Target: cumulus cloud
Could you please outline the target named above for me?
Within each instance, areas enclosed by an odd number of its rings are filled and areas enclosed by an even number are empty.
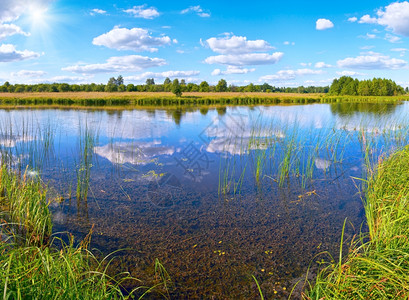
[[[21,71],[11,73],[12,78],[13,77],[17,77],[19,78],[21,77],[36,78],[44,76],[47,73],[43,71],[21,70],[19,70]]]
[[[211,74],[211,75],[216,76],[221,75],[240,74],[246,74],[252,72],[253,72],[257,69],[252,68],[252,69],[243,68],[239,68],[234,66],[228,66],[226,70],[224,71],[223,71],[219,69],[215,69]]]
[[[107,13],[107,11],[100,9],[94,8],[96,9],[92,9],[90,13],[92,16],[96,15],[98,14],[103,15]]]
[[[356,17],[352,17],[348,18],[348,21],[353,23],[354,22],[355,22],[359,19]]]
[[[324,63],[325,62],[318,62],[315,64],[315,68],[331,68],[332,66],[332,65]]]
[[[160,14],[155,7],[147,7],[147,5],[142,5],[140,6],[134,6],[133,8],[125,10],[123,11],[131,15],[136,18],[153,19],[159,16]]]
[[[137,55],[128,55],[130,56],[113,57],[109,58],[106,63],[96,64],[79,64],[72,66],[67,67],[61,69],[64,71],[68,71],[76,73],[84,74],[107,73],[135,72],[137,72],[148,68],[161,66],[166,65],[166,60],[159,58],[153,58]]]
[[[267,42],[263,40],[247,40],[247,37],[239,36],[231,36],[227,36],[222,38],[217,38],[213,37],[207,40],[205,44],[213,51],[217,53],[224,54],[241,54],[255,52],[266,52],[274,48]]]
[[[40,54],[32,51],[27,50],[21,51],[16,50],[15,46],[11,44],[2,44],[0,47],[0,62],[12,62],[25,60],[32,59],[40,57]]]
[[[205,59],[205,62],[209,64],[218,64],[235,66],[256,65],[261,65],[274,64],[281,60],[284,54],[281,52],[276,52],[272,54],[264,53],[254,53],[234,55],[225,55],[211,56]]]
[[[0,40],[2,40],[9,36],[15,35],[18,34],[28,36],[31,34],[25,32],[18,26],[14,24],[0,24]]]
[[[211,16],[210,12],[207,12],[202,9],[200,5],[196,5],[198,6],[190,6],[190,7],[185,9],[181,11],[181,14],[185,14],[190,13],[192,12],[197,14],[198,16],[206,18]]]
[[[191,70],[193,71],[166,71],[158,73],[152,72],[146,72],[142,74],[134,76],[128,76],[124,78],[125,80],[130,81],[138,81],[143,80],[149,78],[159,79],[168,77],[171,78],[196,76],[200,74],[200,71],[195,71]]]
[[[299,69],[295,70],[283,70],[279,71],[275,74],[271,75],[267,75],[260,77],[259,81],[266,81],[268,82],[277,81],[294,80],[297,76],[314,75],[319,75],[325,73],[321,70],[305,69]]]
[[[336,74],[340,76],[365,76],[366,74],[353,71],[349,71],[346,70],[342,71],[337,71]]]
[[[132,50],[138,52],[146,51],[153,52],[159,51],[157,47],[167,45],[171,43],[171,39],[167,36],[157,37],[152,37],[147,30],[140,28],[133,28],[131,29],[115,27],[112,30],[93,39],[93,45],[104,46],[112,49],[121,50]]]
[[[404,1],[402,2],[395,2],[383,8],[379,9],[376,13],[376,17],[372,17],[368,15],[364,15],[359,21],[359,23],[377,24],[384,26],[389,30],[396,34],[398,34],[409,37],[409,1]]]
[[[342,68],[363,69],[400,69],[406,66],[407,62],[401,59],[392,58],[386,55],[383,55],[379,53],[371,52],[355,57],[349,57],[338,61],[337,65]]]
[[[331,21],[327,19],[321,18],[316,21],[316,29],[319,30],[324,30],[329,29],[334,27],[334,25]]]
[[[365,15],[361,17],[359,21],[360,24],[366,23],[369,24],[375,24],[377,23],[377,19],[375,18],[370,17],[370,15]]]

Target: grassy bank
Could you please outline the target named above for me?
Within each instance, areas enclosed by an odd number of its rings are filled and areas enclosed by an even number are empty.
[[[140,296],[152,289],[140,287],[127,291],[122,284],[133,282],[131,286],[140,286],[141,282],[125,273],[109,276],[107,271],[112,257],[99,259],[88,249],[91,233],[79,244],[74,243],[74,239],[70,234],[66,240],[52,236],[52,226],[49,208],[51,201],[48,197],[46,188],[39,178],[30,178],[27,173],[23,175],[12,172],[3,166],[0,170],[0,226],[0,294],[5,299],[126,299],[136,294]]]
[[[369,232],[367,236],[362,236],[353,243],[346,258],[335,259],[338,263],[330,265],[319,274],[316,281],[310,291],[305,295],[305,299],[408,299],[409,295],[409,174],[408,170],[409,160],[409,147],[395,153],[385,160],[378,163],[377,170],[368,178],[366,196],[364,204]]]
[[[18,106],[37,105],[60,106],[108,106],[112,107],[119,106],[125,106],[142,107],[151,106],[160,107],[180,105],[192,105],[196,106],[205,105],[268,105],[284,103],[293,103],[297,104],[310,103],[337,103],[341,102],[368,103],[377,103],[381,102],[394,103],[408,99],[404,96],[383,97],[369,96],[328,96],[324,94],[305,94],[283,93],[233,93],[229,92],[225,93],[184,93],[182,97],[176,97],[172,93],[126,92],[117,93],[97,92],[68,92],[64,93],[0,93],[0,106]]]

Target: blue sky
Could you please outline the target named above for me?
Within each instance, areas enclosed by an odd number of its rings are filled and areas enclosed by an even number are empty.
[[[391,78],[405,87],[409,85],[408,71],[409,51],[409,2],[371,1],[234,1],[133,1],[19,0],[0,0],[0,84],[7,80],[13,83],[61,82],[76,83],[106,83],[110,77],[121,75],[125,78],[125,83],[144,83],[148,77],[160,84],[166,77],[184,79],[188,82],[199,83],[204,80],[214,84],[223,77],[229,84],[240,85],[250,83],[261,84],[265,82],[275,86],[328,85],[334,78],[347,75],[361,79],[377,77]]]

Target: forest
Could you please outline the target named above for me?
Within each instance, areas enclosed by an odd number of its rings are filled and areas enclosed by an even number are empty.
[[[156,83],[153,78],[148,78],[145,83],[136,85],[131,83],[125,84],[123,77],[121,75],[116,78],[112,76],[106,84],[95,84],[97,83],[83,84],[53,83],[27,84],[11,84],[7,81],[2,85],[0,85],[0,92],[7,93],[53,92],[174,92],[175,87],[179,85],[181,93],[188,92],[263,92],[270,93],[274,92],[287,93],[328,93],[330,87],[318,87],[312,86],[306,87],[302,86],[296,87],[276,87],[266,83],[259,85],[251,83],[247,85],[243,86],[228,85],[226,80],[222,79],[215,85],[210,84],[206,81],[202,81],[200,84],[192,83],[188,83],[183,79],[179,80],[175,78],[172,82],[170,78],[166,78],[163,83]]]
[[[334,79],[331,86],[330,85],[329,94],[332,95],[371,96],[392,96],[401,95],[408,92],[408,88],[404,89],[393,81],[389,79],[374,78],[371,80],[362,80],[354,79],[348,76],[344,76],[338,79]]]

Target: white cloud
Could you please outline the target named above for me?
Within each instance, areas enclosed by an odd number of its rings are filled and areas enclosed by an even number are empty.
[[[191,6],[188,8],[181,11],[181,14],[186,14],[192,12],[197,14],[198,16],[206,18],[211,16],[210,12],[206,12],[202,9],[200,5],[196,5],[198,6]]]
[[[319,75],[324,73],[325,72],[321,70],[305,69],[299,69],[295,70],[281,70],[279,71],[275,74],[271,75],[267,75],[260,77],[259,81],[265,81],[270,82],[275,81],[279,81],[279,82],[287,80],[294,80],[297,76],[314,75]]]
[[[375,24],[377,23],[377,19],[375,18],[373,18],[368,15],[365,15],[360,18],[359,23]]]
[[[132,15],[136,18],[153,19],[156,17],[157,17],[161,14],[157,11],[157,9],[153,7],[149,7],[149,9],[146,5],[143,5],[139,6],[134,6],[133,8],[125,10],[123,11],[125,12]]]
[[[31,34],[25,32],[18,26],[14,24],[1,24],[0,22],[0,40],[2,40],[9,36],[15,35],[18,34],[28,36]]]
[[[336,73],[337,75],[344,76],[364,76],[367,74],[357,72],[344,70],[344,71],[339,72],[338,70]]]
[[[369,50],[375,48],[375,46],[371,45],[367,45],[369,46],[364,46],[360,47],[360,49],[365,50]]]
[[[407,62],[400,59],[392,58],[388,56],[372,52],[364,54],[354,58],[352,57],[346,58],[337,62],[337,65],[342,68],[363,69],[400,69],[406,66]]]
[[[285,45],[290,45],[294,46],[295,44],[295,42],[292,42],[286,41],[282,43]]]
[[[356,17],[352,17],[348,18],[348,21],[353,23],[354,22],[355,22],[359,19]]]
[[[377,17],[370,17],[369,15],[365,15],[360,19],[359,23],[378,24],[384,26],[389,30],[396,34],[399,34],[405,36],[409,36],[409,1],[404,1],[402,2],[395,2],[389,5],[382,9],[380,9],[376,12]]]
[[[147,51],[151,52],[155,52],[159,49],[156,47],[167,45],[171,43],[171,39],[167,36],[158,37],[154,37],[150,36],[148,31],[144,29],[140,28],[133,28],[131,29],[115,27],[112,30],[93,39],[93,45],[104,46],[112,49],[121,50],[132,50],[138,52]]]
[[[27,50],[21,51],[16,50],[15,46],[11,44],[2,44],[0,47],[0,62],[11,62],[20,61],[24,60],[37,58],[40,57],[40,54],[32,51]]]
[[[247,40],[247,37],[240,36],[236,36],[228,36],[221,38],[216,38],[214,37],[207,40],[205,45],[209,46],[211,50],[217,53],[224,54],[241,54],[255,52],[262,52],[270,50],[274,48],[267,42],[263,40]]]
[[[402,57],[406,55],[406,51],[407,53],[409,50],[409,49],[405,48],[394,48],[392,49],[391,50],[391,51],[396,52],[400,52],[400,56]]]
[[[211,75],[216,76],[221,75],[240,74],[247,74],[251,72],[253,72],[257,69],[252,68],[252,69],[243,68],[239,68],[234,66],[228,66],[226,70],[224,71],[223,71],[219,69],[215,69],[211,74]]]
[[[139,81],[144,80],[148,78],[160,79],[169,77],[170,78],[184,78],[192,76],[196,76],[200,74],[200,71],[195,71],[191,70],[193,71],[166,71],[158,73],[152,72],[146,72],[142,74],[134,76],[130,76],[124,77],[125,80],[130,81]]]
[[[98,14],[103,15],[107,13],[107,11],[100,9],[94,8],[96,9],[92,9],[90,13],[92,16],[96,15]]]
[[[45,80],[46,82],[55,83],[85,83],[90,81],[91,77],[87,76],[83,77],[85,76],[79,77],[81,76],[56,76],[49,79]]]
[[[19,70],[21,71],[11,73],[11,76],[14,77],[18,77],[18,78],[22,77],[35,78],[44,76],[47,73],[43,71],[21,70]]]
[[[386,34],[385,36],[385,40],[386,40],[392,43],[399,43],[401,40],[401,38],[397,36],[389,34]]]
[[[315,68],[331,68],[332,66],[332,65],[324,63],[325,62],[318,62],[315,64]]]
[[[321,18],[316,21],[316,29],[319,30],[324,30],[329,29],[334,27],[334,25],[331,21],[327,19]]]
[[[306,63],[303,62],[299,64],[304,67],[311,66],[312,66],[312,63]]]
[[[113,57],[109,58],[106,63],[98,64],[79,64],[72,66],[67,67],[61,69],[64,71],[68,71],[76,73],[84,74],[107,73],[135,72],[140,71],[144,69],[166,65],[166,60],[159,58],[153,58],[137,55],[128,55],[130,56]]]
[[[108,160],[114,164],[123,164],[127,163],[135,165],[146,165],[152,162],[152,159],[159,156],[168,155],[168,156],[173,155],[175,151],[174,147],[163,146],[154,142],[136,142],[128,143],[122,142],[118,142],[113,144],[109,144],[102,146],[94,147],[94,153]]]
[[[176,52],[180,54],[184,54],[186,52],[183,50],[178,50],[180,49],[176,50]]]
[[[395,48],[391,49],[391,51],[398,52],[404,52],[409,51],[409,49],[405,48]]]
[[[378,37],[374,34],[367,33],[365,36],[358,36],[359,38],[368,39],[374,39]]]
[[[205,59],[205,62],[209,64],[218,64],[235,66],[256,65],[261,65],[274,64],[278,62],[282,58],[284,54],[281,52],[276,52],[272,54],[262,53],[256,53],[233,55],[225,55],[211,56]]]

